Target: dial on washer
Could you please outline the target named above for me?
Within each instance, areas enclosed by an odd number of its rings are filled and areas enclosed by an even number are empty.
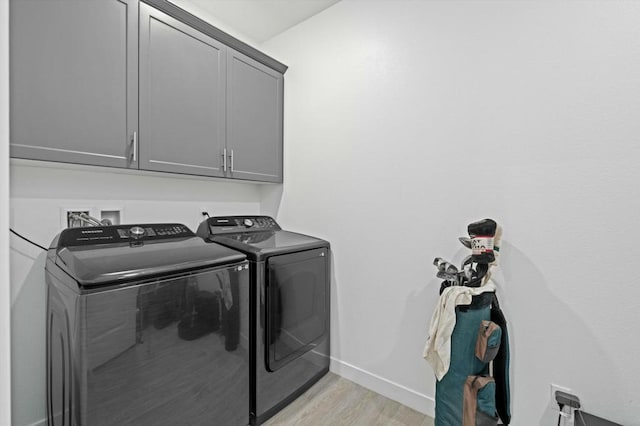
[[[139,226],[135,226],[129,229],[129,234],[132,239],[137,239],[142,238],[145,234],[145,229]]]

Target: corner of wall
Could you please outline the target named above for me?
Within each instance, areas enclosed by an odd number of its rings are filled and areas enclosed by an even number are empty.
[[[260,214],[263,215],[270,216],[277,219],[278,213],[279,211],[284,189],[283,184],[269,184],[267,185],[263,185],[260,189]]]
[[[435,399],[397,383],[338,359],[332,357],[330,370],[334,373],[388,398],[398,402],[430,417],[435,417]]]
[[[0,0],[0,151],[0,277],[0,328],[0,424],[11,424],[10,363],[10,298],[9,273],[9,136],[9,6],[8,0]]]
[[[248,44],[256,48],[261,48],[260,44],[250,37],[229,26],[216,17],[205,11],[191,0],[169,0],[174,4],[191,14],[205,21],[219,29]]]

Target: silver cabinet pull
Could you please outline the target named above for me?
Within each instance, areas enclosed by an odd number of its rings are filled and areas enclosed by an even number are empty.
[[[227,149],[225,148],[224,147],[222,156],[223,158],[223,171],[226,172],[227,170]]]
[[[138,147],[137,132],[135,131],[133,132],[132,145],[132,162],[137,162],[137,151]]]
[[[230,170],[233,174],[234,170],[234,151],[235,150],[231,149],[230,160]]]

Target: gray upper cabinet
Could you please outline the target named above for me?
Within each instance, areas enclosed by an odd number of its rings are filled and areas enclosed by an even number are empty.
[[[286,66],[179,8],[166,0],[10,0],[10,157],[270,182],[282,182],[283,106],[283,76]]]
[[[229,176],[233,178],[273,182],[282,182],[283,110],[283,75],[259,63],[236,51],[229,49],[228,58],[227,99],[227,151],[229,158]]]
[[[137,167],[132,136],[137,128],[138,109],[137,64],[138,39],[137,34],[138,0],[77,1],[73,0],[39,1],[12,0],[10,6],[10,100],[11,106],[10,149],[12,157],[117,167]]]
[[[224,176],[225,152],[226,47],[212,38],[145,4],[140,4],[140,123],[139,148],[141,169],[211,176]]]

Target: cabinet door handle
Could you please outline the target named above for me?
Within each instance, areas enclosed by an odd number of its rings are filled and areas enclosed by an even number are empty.
[[[223,158],[223,171],[226,172],[227,170],[227,149],[225,148],[224,147],[222,156]]]
[[[235,150],[231,149],[230,160],[230,170],[233,174],[234,170],[234,151]]]
[[[133,132],[132,145],[132,153],[131,158],[132,156],[132,162],[137,162],[137,151],[138,147],[137,132],[135,131]]]

